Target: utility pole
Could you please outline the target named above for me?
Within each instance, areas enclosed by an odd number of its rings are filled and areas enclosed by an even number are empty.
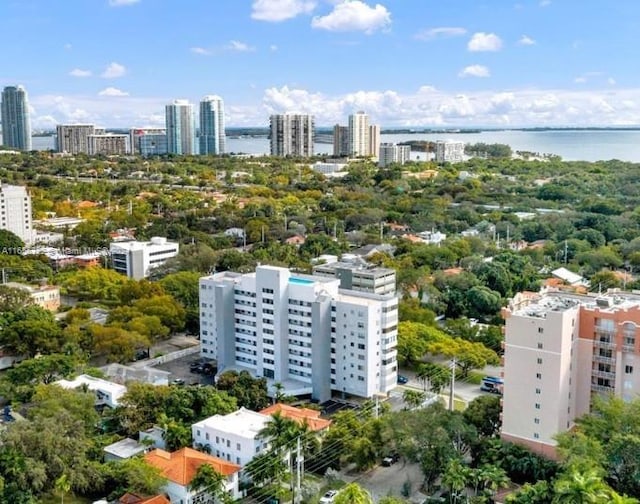
[[[294,504],[300,503],[301,499],[301,482],[303,474],[304,468],[304,464],[303,455],[301,447],[301,438],[299,435],[297,439],[296,470],[297,477],[296,482],[296,492],[294,498]]]
[[[568,248],[568,244],[567,240],[565,240],[564,255],[564,263],[567,264]]]
[[[454,394],[455,382],[456,362],[456,358],[454,357],[451,363],[451,379],[450,383],[449,404],[449,410],[454,412]]]

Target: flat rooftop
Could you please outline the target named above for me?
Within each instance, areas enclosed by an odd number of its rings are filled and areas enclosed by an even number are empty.
[[[551,291],[532,297],[529,303],[524,303],[522,306],[512,310],[512,314],[523,317],[546,318],[547,314],[551,312],[562,312],[573,308],[577,306],[581,306],[588,309],[597,309],[601,311],[610,313],[620,310],[640,307],[640,292],[633,291],[629,292],[615,291],[611,291],[604,294],[595,294],[581,295],[555,291]]]
[[[215,415],[194,424],[193,427],[207,428],[214,429],[218,431],[244,437],[251,437],[255,438],[271,419],[270,416],[261,414],[241,407],[240,409],[232,413],[225,415]]]

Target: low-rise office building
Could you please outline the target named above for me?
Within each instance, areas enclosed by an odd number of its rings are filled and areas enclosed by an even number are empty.
[[[110,247],[111,258],[113,269],[135,280],[146,278],[150,273],[152,269],[159,266],[169,259],[178,255],[179,249],[179,244],[175,242],[171,242],[163,237],[153,237],[150,241],[146,242],[136,241],[125,241],[111,242]]]

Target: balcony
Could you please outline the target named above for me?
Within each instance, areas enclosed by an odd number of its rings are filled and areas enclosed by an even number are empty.
[[[592,392],[609,393],[614,393],[614,389],[613,387],[594,384],[591,384],[591,388]]]
[[[593,360],[600,363],[615,365],[616,361],[615,357],[609,357],[600,355],[596,353],[597,354],[594,354]]]
[[[615,334],[615,329],[609,328],[605,328],[597,326],[595,326],[594,330],[597,335],[602,336],[608,336],[612,338]]]
[[[593,370],[592,371],[592,376],[597,377],[608,379],[615,379],[616,375],[615,372],[599,370],[595,369]]]
[[[608,339],[604,340],[600,339],[594,339],[594,346],[598,348],[612,349],[616,349],[616,343],[612,340]]]
[[[623,344],[622,349],[623,352],[628,353],[635,353],[636,350],[635,345],[631,345]]]

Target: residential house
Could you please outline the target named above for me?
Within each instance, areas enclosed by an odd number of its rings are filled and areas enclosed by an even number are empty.
[[[238,474],[240,470],[240,466],[231,462],[198,451],[190,448],[182,448],[181,450],[171,453],[160,449],[156,449],[146,454],[144,458],[148,464],[160,470],[161,475],[168,480],[163,489],[172,503],[185,504],[199,504],[207,501],[207,491],[192,490],[190,486],[200,467],[205,464],[210,466],[225,478],[225,490],[232,499],[239,499],[241,495],[238,486]]]
[[[127,390],[125,386],[102,379],[83,374],[78,376],[73,380],[59,380],[54,383],[65,389],[76,389],[86,387],[87,389],[96,393],[96,406],[107,406],[111,408],[116,408],[119,404],[119,399],[125,394]]]
[[[127,493],[118,499],[118,504],[171,504],[171,502],[166,496],[162,495],[158,495],[150,497],[143,497],[136,494]]]
[[[260,411],[260,414],[271,416],[279,413],[282,417],[291,419],[300,424],[306,423],[311,431],[316,432],[323,432],[327,430],[331,424],[331,421],[326,419],[320,418],[321,412],[319,411],[307,408],[300,408],[281,403],[276,403]]]

